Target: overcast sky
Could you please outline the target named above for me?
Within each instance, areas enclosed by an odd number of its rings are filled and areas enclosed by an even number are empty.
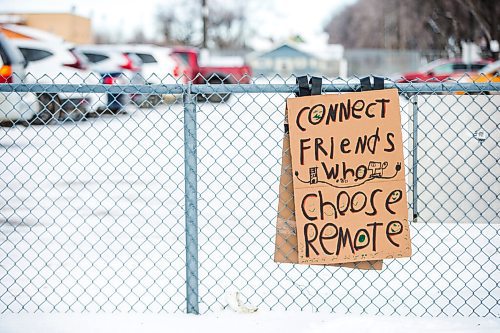
[[[115,0],[0,0],[0,9],[2,13],[15,12],[70,12],[73,7],[77,14],[92,18],[94,32],[108,31],[115,36],[120,33],[125,37],[131,36],[137,29],[142,29],[148,37],[154,37],[157,32],[155,21],[155,15],[159,8],[171,5],[180,0],[141,0],[135,1]],[[248,24],[260,37],[271,37],[278,40],[300,33],[306,38],[320,34],[329,17],[344,6],[356,0],[243,0],[250,8],[247,14]],[[224,3],[228,6],[233,6],[238,1],[220,0],[215,0]],[[186,13],[186,15],[195,15],[198,13]]]

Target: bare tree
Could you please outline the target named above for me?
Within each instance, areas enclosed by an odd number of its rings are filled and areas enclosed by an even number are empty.
[[[168,8],[164,8],[159,10],[156,18],[160,32],[164,39],[165,44],[170,45],[180,44],[183,45],[193,45],[200,46],[202,33],[202,13],[201,0],[187,0],[170,3]],[[207,0],[209,11],[207,26],[207,35],[208,41],[207,45],[212,48],[227,49],[233,49],[245,47],[245,31],[246,15],[245,4],[239,5],[230,4],[226,1],[218,0]]]
[[[128,39],[128,43],[139,44],[143,44],[152,43],[153,41],[149,39],[145,36],[144,32],[141,28],[137,28],[134,32],[131,38]]]
[[[366,0],[360,0],[333,16],[325,28],[330,37],[330,42],[340,43],[349,48],[366,48],[455,50],[459,48],[462,41],[473,40],[477,42],[482,39],[486,40],[486,44],[499,39],[499,31],[498,16],[500,12],[500,2],[488,0],[382,0],[375,1]]]
[[[216,48],[223,49],[238,49],[244,47],[245,35],[245,12],[244,7],[228,8],[223,6],[216,1],[209,2],[208,33],[209,44]]]
[[[191,45],[196,41],[194,40],[195,34],[195,26],[194,22],[197,19],[192,15],[185,15],[182,13],[183,5],[187,11],[187,3],[190,1],[186,1],[186,4],[176,3],[164,9],[159,10],[156,19],[157,20],[160,32],[164,39],[166,45]]]
[[[113,38],[111,37],[109,33],[103,32],[97,32],[99,33],[94,33],[94,43],[97,44],[109,44],[113,42]]]

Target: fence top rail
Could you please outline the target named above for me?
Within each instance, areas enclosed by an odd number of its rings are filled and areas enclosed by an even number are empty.
[[[105,93],[118,94],[122,93],[141,94],[183,94],[189,91],[193,94],[236,93],[280,93],[291,94],[298,91],[297,85],[293,84],[275,84],[271,83],[263,84],[165,84],[140,85],[128,84],[129,85],[81,84],[58,84],[36,83],[32,84],[22,83],[20,84],[0,84],[0,92],[22,92],[45,93]],[[387,89],[394,88],[398,89],[402,93],[412,93],[416,94],[421,93],[427,94],[432,93],[448,93],[455,92],[478,93],[489,91],[500,91],[500,82],[474,83],[442,82],[444,83],[387,83],[383,86]],[[352,92],[361,90],[361,86],[358,82],[354,84],[343,83],[339,84],[323,84],[322,92]]]

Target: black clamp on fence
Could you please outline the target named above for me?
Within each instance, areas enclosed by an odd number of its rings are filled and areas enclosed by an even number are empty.
[[[361,87],[361,91],[379,90],[383,90],[384,88],[384,78],[382,77],[372,76],[367,76],[360,79]],[[371,79],[373,77],[373,84],[372,86]]]
[[[307,76],[301,76],[296,78],[296,82],[298,86],[298,93],[294,94],[298,97],[315,95],[319,95],[321,94],[322,84],[322,79],[318,77],[312,77],[308,82],[308,80]]]
[[[307,76],[300,76],[296,78],[296,82],[298,86],[298,92],[294,94],[297,97],[309,96],[314,95],[321,95],[322,87],[322,78],[318,77],[311,77],[309,81]],[[289,128],[288,124],[284,124],[284,129],[285,133],[289,133]]]

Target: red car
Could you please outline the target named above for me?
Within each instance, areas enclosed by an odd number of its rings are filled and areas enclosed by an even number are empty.
[[[199,63],[199,49],[188,47],[175,47],[171,53],[183,61],[183,74],[194,84],[201,84],[205,83],[216,84],[246,84],[250,83],[250,78],[252,74],[251,68],[245,64],[229,65],[226,63],[231,59],[222,59],[224,65],[214,66],[201,66]],[[212,102],[220,102],[225,101],[229,98],[230,94],[212,94],[207,99]]]
[[[460,59],[440,59],[429,63],[418,71],[406,73],[395,81],[399,83],[435,81],[444,81],[448,79],[453,75],[454,76],[469,72],[477,72],[485,66],[489,64],[492,61],[484,60],[474,62],[470,65],[465,63]]]

